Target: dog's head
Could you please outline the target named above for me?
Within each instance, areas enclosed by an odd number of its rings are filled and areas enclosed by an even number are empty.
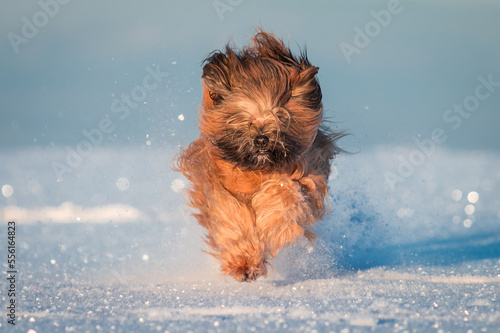
[[[251,45],[237,52],[227,45],[225,52],[215,51],[206,60],[202,75],[203,95],[200,130],[209,138],[216,148],[221,158],[237,166],[247,170],[277,170],[286,168],[291,165],[310,148],[315,138],[322,119],[322,96],[320,86],[315,76],[319,68],[310,65],[305,52],[296,57],[284,43],[274,35],[261,31],[256,34]]]

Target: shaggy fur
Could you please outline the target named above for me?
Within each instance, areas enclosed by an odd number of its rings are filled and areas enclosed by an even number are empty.
[[[190,206],[198,210],[194,215],[207,232],[206,239],[211,254],[221,263],[221,271],[239,281],[252,281],[261,276],[267,276],[267,265],[283,246],[293,243],[302,236],[312,241],[315,237],[310,228],[325,215],[325,201],[331,161],[340,150],[334,143],[342,134],[328,132],[322,125],[322,93],[316,76],[318,68],[311,65],[305,52],[296,57],[284,43],[273,34],[260,31],[253,38],[251,45],[239,51],[227,46],[225,52],[215,51],[205,60],[202,78],[203,94],[200,115],[200,137],[183,150],[177,160],[177,167],[192,184],[188,192]]]

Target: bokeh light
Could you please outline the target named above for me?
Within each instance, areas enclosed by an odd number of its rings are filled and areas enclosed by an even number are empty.
[[[473,191],[469,193],[467,197],[468,201],[472,204],[477,203],[479,199],[479,194],[475,191]]]
[[[465,228],[470,228],[472,225],[473,221],[471,219],[468,219],[464,220],[463,224]]]
[[[470,216],[470,215],[474,214],[475,210],[475,209],[474,205],[470,204],[466,206],[465,209],[464,208],[466,214]]]
[[[177,193],[181,191],[185,186],[184,181],[180,179],[176,179],[172,181],[171,185],[171,189],[175,192]]]
[[[2,194],[7,198],[11,197],[14,191],[12,186],[7,184],[6,184],[2,186]]]
[[[126,178],[120,177],[116,182],[116,187],[121,191],[126,191],[129,187],[129,180]]]
[[[458,190],[460,189],[456,189],[451,192],[451,196],[452,200],[456,201],[460,201],[462,197],[462,191]]]

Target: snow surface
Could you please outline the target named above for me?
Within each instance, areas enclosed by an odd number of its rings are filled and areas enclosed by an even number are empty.
[[[6,270],[6,220],[16,220],[18,263],[17,326],[7,324],[5,313],[0,319],[0,330],[7,332],[252,332],[500,332],[500,310],[497,299],[500,289],[500,154],[486,151],[453,151],[438,149],[391,188],[386,179],[388,172],[398,175],[401,158],[408,159],[416,147],[381,147],[355,154],[344,154],[335,161],[330,183],[332,213],[315,228],[319,238],[314,248],[304,241],[283,250],[273,262],[273,274],[254,283],[238,283],[220,275],[215,261],[203,252],[202,230],[190,215],[181,195],[185,180],[170,170],[170,162],[178,148],[161,149],[145,146],[135,149],[98,147],[60,180],[50,166],[55,161],[64,162],[66,151],[60,148],[0,152],[0,184],[2,191],[0,204],[2,268],[4,277]],[[2,277],[0,299],[4,310],[8,299],[5,281]]]

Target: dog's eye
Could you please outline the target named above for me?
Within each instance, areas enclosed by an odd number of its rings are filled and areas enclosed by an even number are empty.
[[[218,104],[222,99],[220,95],[218,93],[210,91],[209,93],[209,97],[213,100],[215,104]]]

